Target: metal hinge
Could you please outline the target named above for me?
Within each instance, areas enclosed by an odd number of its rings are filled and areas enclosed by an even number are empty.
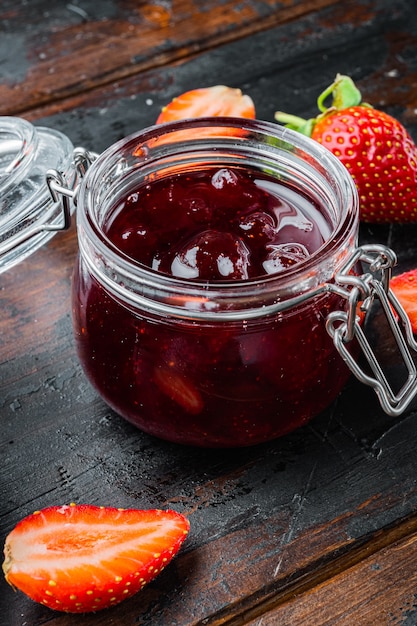
[[[41,230],[65,230],[69,228],[71,224],[71,200],[75,207],[77,203],[77,195],[79,187],[79,182],[85,175],[92,162],[96,159],[98,155],[82,148],[75,148],[73,153],[74,167],[77,174],[77,184],[72,188],[68,187],[65,182],[63,175],[57,169],[49,169],[46,173],[46,181],[51,197],[54,202],[61,202],[63,218],[62,223],[50,225],[46,224],[42,225]]]
[[[401,414],[417,394],[417,369],[410,351],[417,352],[417,343],[414,338],[410,322],[403,308],[389,287],[392,268],[396,263],[395,253],[387,247],[379,245],[368,245],[357,249],[348,262],[335,278],[338,292],[348,299],[347,311],[337,311],[330,313],[327,319],[326,327],[339,353],[355,376],[363,383],[374,388],[382,407],[387,414],[397,416]],[[366,335],[364,328],[364,318],[374,304],[376,299],[379,304],[403,361],[405,372],[405,380],[399,391],[394,391]],[[369,366],[369,374],[363,369],[348,346],[355,338]],[[358,263],[368,267],[368,271],[358,276],[353,272]]]

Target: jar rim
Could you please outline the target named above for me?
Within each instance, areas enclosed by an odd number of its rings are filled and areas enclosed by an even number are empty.
[[[156,287],[164,294],[175,291],[179,298],[183,295],[204,297],[209,289],[212,298],[227,301],[236,291],[250,300],[259,294],[260,290],[275,291],[275,300],[292,296],[301,288],[308,291],[319,283],[332,278],[325,266],[342,246],[352,248],[352,237],[356,240],[359,217],[357,189],[345,166],[327,149],[317,142],[297,132],[270,122],[237,118],[207,118],[184,120],[153,126],[127,136],[106,149],[91,166],[82,184],[78,197],[78,229],[81,252],[90,255],[87,249],[92,242],[96,255],[90,270],[98,273],[107,285],[115,287],[106,268],[110,265],[124,286],[115,286],[118,293],[135,290],[127,278],[133,276],[142,283],[142,288],[151,290]],[[262,144],[256,157],[274,160],[290,155],[292,161],[288,161],[287,166],[304,166],[303,176],[314,176],[319,167],[321,172],[314,184],[327,180],[328,189],[326,193],[333,196],[331,201],[339,205],[331,235],[323,244],[305,260],[275,274],[268,274],[249,279],[205,281],[200,279],[183,279],[159,272],[126,256],[100,232],[100,224],[97,218],[97,188],[110,179],[108,174],[123,177],[125,172],[137,172],[144,167],[148,173],[163,159],[168,159],[181,148],[183,163],[187,160],[187,147],[192,145],[192,154],[203,153],[211,148],[218,151],[226,147],[235,150],[251,137],[251,149],[258,141]],[[318,262],[322,271],[316,272]],[[207,131],[213,132],[211,136],[206,135]],[[342,266],[344,257],[338,261]]]

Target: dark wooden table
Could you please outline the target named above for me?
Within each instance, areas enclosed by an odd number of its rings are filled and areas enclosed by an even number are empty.
[[[400,419],[384,415],[371,391],[352,379],[334,405],[305,427],[277,441],[247,449],[215,451],[185,448],[153,439],[132,427],[109,409],[90,387],[77,360],[71,328],[70,280],[77,247],[75,226],[24,262],[0,276],[0,532],[1,541],[19,520],[37,508],[73,501],[125,507],[170,507],[189,515],[192,533],[174,563],[141,593],[112,610],[85,616],[60,615],[33,603],[0,581],[0,622],[1,626],[213,625],[288,626],[417,625],[417,405],[412,405]],[[417,141],[417,14],[413,0],[252,0],[94,1],[1,0],[0,9],[0,115],[16,115],[64,131],[75,144],[99,152],[118,139],[153,122],[163,104],[187,89],[219,83],[239,87],[254,98],[259,118],[272,120],[276,108],[305,116],[313,114],[316,96],[340,72],[352,75],[368,101],[401,119]],[[361,226],[361,240],[388,243],[399,255],[398,272],[417,265],[417,226]]]

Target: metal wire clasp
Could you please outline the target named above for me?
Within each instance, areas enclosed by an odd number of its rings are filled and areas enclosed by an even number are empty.
[[[417,343],[414,338],[410,322],[403,308],[389,287],[392,268],[397,262],[395,253],[390,249],[381,245],[368,245],[356,249],[356,251],[335,278],[337,292],[347,298],[348,304],[346,311],[335,311],[329,314],[326,323],[326,327],[339,353],[353,373],[361,382],[374,388],[382,407],[387,414],[397,416],[401,414],[417,394],[417,369],[412,357],[410,349],[417,353]],[[406,381],[396,393],[390,384],[376,355],[364,331],[364,319],[376,299],[379,303],[403,361],[406,373]],[[370,373],[366,373],[347,346],[355,337],[369,366]],[[354,269],[359,263],[369,270],[360,275],[354,274]]]
[[[65,230],[69,228],[71,223],[71,200],[75,207],[77,203],[77,194],[80,184],[76,184],[72,189],[66,185],[62,174],[57,169],[49,169],[46,173],[46,182],[49,192],[54,203],[61,202],[61,206],[63,215],[63,221],[59,224],[43,224],[42,230]],[[86,150],[83,148],[75,148],[73,153],[74,165],[78,181],[84,177],[87,170],[93,161],[97,158],[97,154]]]

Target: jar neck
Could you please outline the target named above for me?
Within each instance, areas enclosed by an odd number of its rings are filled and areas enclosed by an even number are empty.
[[[94,162],[82,183],[78,198],[78,227],[80,252],[90,271],[108,291],[128,306],[164,315],[197,320],[246,319],[275,314],[324,291],[355,246],[358,228],[358,201],[354,183],[342,165],[331,153],[314,141],[274,124],[257,121],[227,118],[200,119],[155,127],[130,136],[111,147]],[[201,163],[208,167],[249,167],[265,173],[298,191],[320,207],[330,235],[321,247],[304,261],[278,273],[247,280],[217,281],[182,280],[153,270],[133,261],[116,248],[103,231],[106,220],[117,202],[140,185],[158,178],[189,170]]]

